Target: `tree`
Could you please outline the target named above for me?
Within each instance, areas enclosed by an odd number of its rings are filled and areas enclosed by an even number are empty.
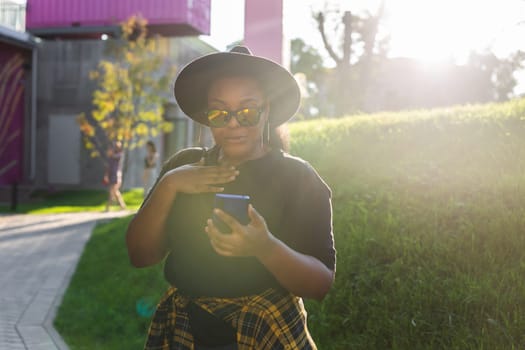
[[[525,56],[525,52],[521,51],[517,51],[504,58],[499,58],[493,53],[489,51],[483,53],[471,52],[467,65],[473,73],[479,79],[476,87],[479,91],[480,86],[484,87],[488,95],[487,101],[503,101],[507,100],[513,96],[513,91],[517,84],[514,74],[516,71],[524,67]]]
[[[306,44],[301,38],[294,38],[291,42],[290,70],[296,77],[303,90],[302,95],[303,99],[300,110],[298,114],[303,117],[312,117],[319,113],[326,114],[326,103],[319,93],[320,87],[323,83],[323,79],[326,73],[326,69],[323,65],[323,59],[317,50],[311,46]]]
[[[339,116],[363,108],[364,98],[367,92],[375,55],[385,55],[386,50],[385,41],[378,40],[378,27],[385,8],[385,1],[382,0],[375,15],[369,14],[363,18],[346,11],[340,17],[340,12],[327,10],[318,12],[314,14],[325,49],[336,65],[330,90],[334,105],[334,115]],[[336,23],[332,25],[333,31],[332,40],[327,36],[327,17],[331,17]],[[333,39],[339,34],[341,39]],[[334,15],[340,19],[334,19]]]
[[[525,52],[520,50],[513,53],[507,58],[500,61],[494,72],[494,82],[496,93],[496,97],[498,101],[503,101],[507,100],[511,97],[513,97],[513,91],[517,84],[517,81],[514,73],[519,70],[525,68],[524,61],[525,63]]]
[[[315,48],[306,44],[301,38],[296,38],[291,41],[291,46],[290,69],[292,73],[297,73],[301,72],[305,74],[313,81],[317,81],[324,70],[323,63],[323,59]]]
[[[116,42],[117,46],[113,52],[113,60],[102,60],[99,64],[97,70],[90,72],[90,79],[95,80],[98,88],[93,92],[93,101],[94,110],[89,114],[82,113],[77,119],[82,133],[85,148],[89,150],[92,157],[100,157],[106,162],[106,148],[110,143],[118,140],[122,142],[125,153],[131,149],[143,146],[149,138],[157,136],[160,132],[169,132],[173,125],[163,120],[164,105],[168,98],[169,86],[173,73],[159,52],[157,41],[147,35],[147,21],[137,16],[133,16],[121,24],[121,38]]]

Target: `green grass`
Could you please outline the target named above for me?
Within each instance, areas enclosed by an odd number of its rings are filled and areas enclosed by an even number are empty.
[[[525,272],[525,260],[523,253],[525,246],[525,191],[518,193],[483,193],[455,196],[435,190],[417,195],[382,186],[365,190],[356,187],[348,194],[337,193],[334,203],[335,211],[335,235],[338,252],[337,276],[335,286],[323,303],[307,302],[312,333],[323,349],[520,349],[525,347],[525,299],[525,284],[522,278]]]
[[[501,104],[387,114],[296,124],[291,131],[293,151],[312,162],[334,190],[334,228],[338,257],[336,285],[323,303],[307,302],[313,336],[324,349],[525,349],[525,284],[522,279],[525,273],[525,128],[525,99]]]
[[[16,213],[39,214],[67,213],[93,211],[101,211],[105,210],[108,195],[106,190],[66,190],[52,193],[40,192],[33,195],[30,202],[26,203],[22,203],[18,205],[16,211],[11,211],[9,205],[0,205],[0,213]],[[128,209],[135,210],[139,207],[143,199],[142,189],[133,189],[122,192],[122,194]],[[119,207],[111,207],[114,209]]]
[[[296,123],[291,126],[292,152],[310,161],[333,188],[334,228],[338,258],[335,286],[323,302],[306,301],[310,329],[321,350],[373,349],[525,349],[525,253],[525,99],[500,104],[393,113]],[[139,349],[145,339],[147,319],[134,314],[134,302],[144,295],[159,295],[165,290],[158,267],[144,270],[132,270],[127,262],[123,235],[128,221],[120,220],[99,227],[87,247],[72,284],[66,294],[57,322],[61,333],[74,349]],[[133,344],[120,345],[123,338],[137,339]]]
[[[125,246],[125,231],[131,217],[125,217],[105,224],[97,225],[84,251],[55,319],[55,326],[71,349],[139,349],[143,347],[150,319],[149,313],[141,311],[140,306],[148,302],[153,306],[167,288],[160,266],[147,269],[135,269],[130,265]]]

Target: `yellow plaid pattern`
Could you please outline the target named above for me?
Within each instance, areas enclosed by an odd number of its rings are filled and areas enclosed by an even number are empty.
[[[233,298],[215,298],[209,297],[197,298],[192,300],[195,304],[231,324],[236,331],[238,350],[277,350],[282,349],[299,350],[317,350],[315,344],[307,329],[306,320],[306,312],[301,298],[296,297],[288,293],[280,292],[273,289],[268,289],[262,293],[252,296]],[[179,294],[176,288],[171,287],[160,301],[150,326],[147,340],[145,346],[145,350],[194,350],[194,345],[188,315],[185,311],[185,307],[188,303],[189,299]]]

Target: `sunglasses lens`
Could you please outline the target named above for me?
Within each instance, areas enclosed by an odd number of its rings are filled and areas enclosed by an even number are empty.
[[[210,110],[207,112],[207,116],[210,126],[215,127],[221,127],[225,126],[228,122],[229,118],[228,117],[229,113],[225,111],[219,110]]]
[[[261,111],[255,108],[245,108],[235,112],[235,118],[241,126],[255,126],[259,122]],[[233,114],[227,111],[223,110],[210,110],[207,112],[207,116],[210,126],[216,128],[225,127],[230,120]]]
[[[259,120],[260,116],[260,112],[258,109],[252,108],[246,108],[237,112],[237,119],[240,125],[245,126],[253,126],[257,124]]]

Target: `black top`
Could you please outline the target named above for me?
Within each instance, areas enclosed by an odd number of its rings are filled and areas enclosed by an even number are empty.
[[[265,219],[271,233],[290,247],[299,252],[316,257],[330,269],[335,269],[335,253],[332,230],[331,190],[310,165],[302,159],[291,156],[279,150],[273,150],[261,158],[248,161],[238,166],[239,174],[233,182],[225,184],[224,193],[249,195],[253,206]],[[222,257],[214,251],[204,230],[207,219],[211,217],[215,193],[193,194],[178,193],[170,212],[166,225],[166,229],[170,251],[166,260],[164,272],[168,282],[179,289],[180,293],[193,296],[236,297],[259,293],[270,287],[282,288],[270,272],[255,257]],[[182,165],[197,162],[204,155],[208,165],[217,164],[219,149],[215,147],[208,151],[202,149],[192,148],[178,152],[165,164],[159,178],[167,171]]]

